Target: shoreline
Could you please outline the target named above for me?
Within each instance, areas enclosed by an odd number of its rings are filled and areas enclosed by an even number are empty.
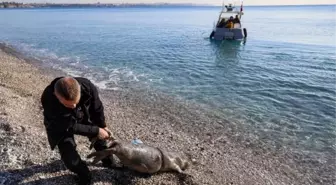
[[[336,181],[333,175],[335,166],[328,166],[336,161],[334,159],[320,164],[315,161],[308,161],[304,158],[294,162],[289,161],[301,156],[289,156],[288,151],[279,151],[261,147],[257,140],[248,142],[249,137],[243,138],[239,134],[235,138],[239,126],[229,122],[214,113],[205,112],[201,107],[196,107],[186,102],[177,102],[172,98],[149,90],[128,88],[121,91],[105,90],[100,90],[105,109],[106,118],[110,128],[118,138],[128,141],[137,137],[147,144],[167,149],[188,152],[197,160],[197,164],[186,172],[191,175],[187,177],[169,173],[155,175],[147,179],[139,177],[132,172],[105,169],[100,166],[89,166],[94,172],[94,184],[112,183],[129,184],[157,184],[161,181],[165,184],[316,184],[332,184]],[[42,66],[40,62],[26,57],[11,47],[0,44],[0,135],[1,146],[0,156],[5,156],[0,161],[0,181],[6,178],[5,182],[28,184],[46,183],[51,184],[58,182],[69,184],[73,183],[70,173],[61,164],[57,151],[51,151],[48,146],[42,120],[42,112],[39,102],[39,96],[44,87],[55,77],[66,73]],[[79,151],[84,161],[89,152],[87,139],[83,137],[76,137]],[[309,164],[301,164],[297,162],[306,160]],[[307,170],[311,163],[316,165]]]
[[[0,8],[5,9],[21,9],[54,8],[65,8],[63,9],[70,8],[222,8],[222,5],[216,4],[206,4],[180,3],[142,3],[144,4],[138,3],[114,3],[116,4],[110,3],[24,3],[8,2],[0,3]],[[249,5],[244,5],[244,8],[266,8],[271,7],[269,8],[276,7],[293,7],[297,6],[301,7],[312,6],[334,6],[335,4],[324,3],[322,4],[317,4],[311,3],[313,4],[271,4],[267,5],[263,4]],[[240,3],[236,7],[240,8]]]

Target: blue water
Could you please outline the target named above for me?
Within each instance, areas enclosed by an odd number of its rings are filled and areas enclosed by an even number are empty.
[[[155,89],[171,95],[204,105],[213,111],[219,112],[230,121],[250,128],[257,137],[264,138],[272,145],[280,145],[293,150],[331,156],[335,151],[336,76],[335,35],[336,20],[335,15],[335,6],[296,6],[292,7],[246,7],[242,21],[243,27],[247,28],[249,38],[244,42],[217,42],[207,39],[220,9],[216,7],[198,8],[130,8],[98,9],[42,9],[0,10],[0,41],[7,42],[26,54],[41,59],[43,63],[66,71],[74,75],[81,75],[91,78],[99,87],[119,90],[128,86],[138,86]]]

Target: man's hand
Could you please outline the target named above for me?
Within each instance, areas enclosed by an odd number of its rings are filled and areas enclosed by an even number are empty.
[[[106,140],[110,138],[110,136],[108,132],[103,128],[99,128],[99,132],[97,137],[98,137],[99,140]]]
[[[116,139],[114,135],[111,130],[106,127],[103,128],[108,132],[109,136],[109,139],[113,141],[116,140]]]

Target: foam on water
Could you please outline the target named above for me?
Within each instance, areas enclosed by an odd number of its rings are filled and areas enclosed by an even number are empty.
[[[96,67],[90,66],[85,64],[85,58],[78,56],[60,56],[46,48],[39,49],[35,48],[34,44],[16,43],[9,43],[21,52],[28,56],[38,60],[42,62],[42,65],[48,65],[48,66],[65,72],[70,75],[75,76],[84,76],[88,78],[94,82],[98,87],[102,89],[115,90],[120,90],[125,83],[136,83],[147,76],[144,74],[138,74],[126,67],[112,68],[108,66]]]

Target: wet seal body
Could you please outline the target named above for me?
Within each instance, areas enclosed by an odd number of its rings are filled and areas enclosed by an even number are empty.
[[[102,159],[108,156],[113,154],[118,157],[123,165],[129,168],[138,172],[151,174],[159,172],[163,172],[174,171],[181,173],[189,167],[192,161],[188,155],[175,152],[169,152],[161,150],[161,149],[142,144],[123,143],[119,141],[114,141],[109,148],[102,151],[94,152],[88,155],[88,159],[94,157],[93,163],[96,163]]]

